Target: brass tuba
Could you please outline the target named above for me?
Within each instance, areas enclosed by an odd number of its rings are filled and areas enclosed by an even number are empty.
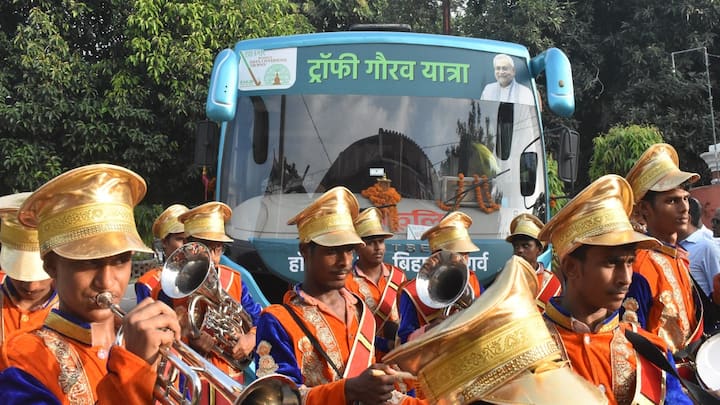
[[[154,398],[159,402],[166,405],[176,404],[193,405],[199,402],[201,391],[200,374],[207,379],[210,384],[235,405],[300,405],[301,401],[299,391],[295,382],[286,376],[278,374],[271,374],[258,379],[248,385],[244,386],[227,375],[183,342],[175,340],[172,346],[173,351],[166,347],[161,348],[161,362],[162,366],[158,366],[158,376],[153,394]],[[123,318],[125,314],[119,306],[115,304],[112,293],[107,291],[99,294],[94,298],[98,307],[110,309],[116,316]],[[185,376],[183,392],[178,389],[178,375]],[[122,331],[118,331],[116,344],[122,345]],[[165,373],[161,371],[169,363],[171,371]]]
[[[416,288],[418,297],[423,304],[431,308],[442,309],[447,316],[453,308],[462,309],[469,307],[474,299],[474,294],[468,282],[469,278],[469,270],[463,259],[462,255],[448,251],[439,251],[430,256],[423,264],[416,277]]]
[[[190,242],[175,250],[167,259],[161,271],[161,284],[163,292],[169,297],[175,299],[190,297],[188,304],[188,315],[191,332],[195,338],[199,337],[202,331],[213,337],[214,343],[211,351],[226,361],[236,370],[244,370],[252,361],[251,355],[241,359],[232,358],[232,350],[239,340],[237,336],[248,332],[252,327],[252,319],[242,306],[223,290],[220,284],[217,272],[208,248],[203,244],[196,242]]]

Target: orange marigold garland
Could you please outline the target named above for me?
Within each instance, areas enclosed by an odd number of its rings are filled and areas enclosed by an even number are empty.
[[[464,174],[459,172],[458,176],[456,193],[454,199],[454,205],[450,206],[446,204],[441,200],[436,200],[438,207],[446,211],[454,211],[458,210],[459,205],[464,197],[463,193],[464,189]]]
[[[476,198],[478,206],[482,211],[486,213],[490,213],[499,210],[500,205],[496,203],[492,197],[490,189],[490,182],[486,175],[480,176],[476,174],[472,177],[474,178],[473,182],[475,191]],[[487,199],[488,203],[486,206],[485,199]],[[479,184],[482,180],[482,185]]]
[[[478,207],[485,213],[491,213],[500,209],[500,205],[496,203],[492,197],[490,189],[490,182],[486,175],[480,176],[476,174],[473,177],[473,186]],[[464,197],[464,173],[458,173],[457,190],[454,199],[454,203],[451,205],[446,204],[440,200],[436,200],[438,207],[446,211],[454,211],[458,210],[460,204]],[[486,205],[485,201],[486,199],[488,202]]]
[[[384,218],[388,219],[388,226],[392,232],[397,232],[399,229],[399,220],[398,216],[397,205],[402,198],[395,188],[390,186],[391,180],[384,177],[378,178],[376,183],[361,192],[361,195],[367,198],[372,202],[374,206],[378,207],[382,213]]]

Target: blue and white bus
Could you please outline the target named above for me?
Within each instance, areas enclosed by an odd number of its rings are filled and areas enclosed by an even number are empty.
[[[220,124],[216,170],[215,198],[228,204],[234,211],[226,232],[236,240],[226,258],[250,270],[268,292],[271,286],[262,279],[269,273],[291,283],[302,280],[303,262],[298,251],[297,230],[286,222],[330,187],[342,185],[354,192],[362,208],[380,205],[395,236],[387,240],[386,262],[393,263],[413,277],[430,252],[426,241],[418,240],[423,231],[437,223],[449,210],[460,209],[474,219],[469,233],[481,251],[471,254],[471,264],[481,282],[490,280],[512,254],[511,245],[504,240],[515,215],[548,205],[548,184],[541,117],[542,103],[534,80],[543,73],[546,81],[545,104],[553,113],[566,117],[574,112],[574,96],[570,63],[562,51],[552,48],[532,58],[523,45],[489,40],[414,33],[354,31],[244,40],[218,54],[212,71],[206,108],[209,119]]]

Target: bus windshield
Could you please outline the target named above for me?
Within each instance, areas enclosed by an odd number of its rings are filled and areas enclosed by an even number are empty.
[[[497,239],[507,232],[512,218],[532,206],[544,190],[545,185],[539,122],[536,105],[462,98],[358,94],[292,94],[241,95],[234,121],[228,122],[225,131],[220,182],[220,199],[228,203],[236,214],[228,230],[234,238],[248,240],[255,238],[295,238],[296,229],[284,223],[320,194],[340,184],[354,192],[363,208],[373,205],[369,190],[381,182],[391,186],[400,198],[396,201],[397,219],[388,227],[402,239],[418,239],[411,235],[417,226],[420,230],[435,223],[449,210],[460,209],[473,217],[474,223],[470,231],[473,238]],[[527,159],[534,159],[536,171],[522,175],[531,178],[532,189],[522,191],[520,167]]]

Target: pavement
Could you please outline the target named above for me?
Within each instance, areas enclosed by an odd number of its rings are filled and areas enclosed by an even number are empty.
[[[132,309],[136,304],[135,285],[134,283],[130,283],[127,288],[123,297],[120,302],[120,307],[126,312]]]

